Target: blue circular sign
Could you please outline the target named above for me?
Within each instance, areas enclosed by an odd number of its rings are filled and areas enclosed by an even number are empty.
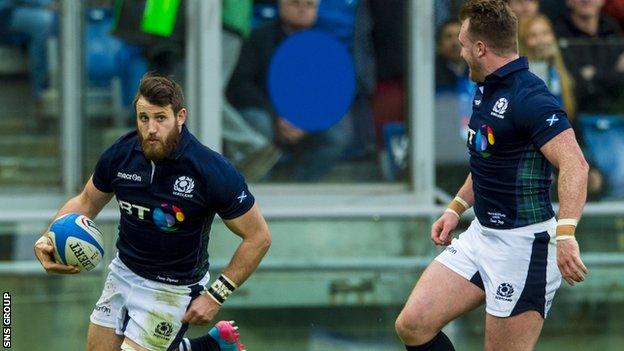
[[[300,129],[310,132],[326,130],[335,124],[348,112],[353,100],[355,89],[355,72],[352,59],[344,45],[326,33],[314,30],[295,33],[282,42],[271,59],[267,84],[271,100],[278,114]]]

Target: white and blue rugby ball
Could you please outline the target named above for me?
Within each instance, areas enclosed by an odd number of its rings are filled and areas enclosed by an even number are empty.
[[[81,271],[88,271],[96,267],[99,263],[104,255],[102,234],[91,219],[78,213],[69,213],[55,219],[50,227],[49,234],[51,240],[54,246],[54,252],[56,261],[66,265],[74,265],[80,267]]]

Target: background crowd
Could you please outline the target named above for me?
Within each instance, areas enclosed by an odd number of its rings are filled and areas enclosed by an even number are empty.
[[[223,107],[221,116],[200,116],[204,118],[222,118],[224,154],[253,182],[361,182],[400,181],[406,177],[408,141],[406,87],[407,35],[407,0],[221,0],[223,32],[222,41],[222,71]],[[624,111],[624,43],[622,35],[624,20],[624,0],[508,0],[519,19],[520,52],[529,58],[531,68],[560,100],[592,165],[588,194],[592,200],[624,196],[624,156],[608,151],[623,145],[624,130],[621,115]],[[119,129],[133,127],[131,101],[139,79],[147,70],[172,75],[183,82],[185,69],[185,2],[181,1],[170,16],[174,20],[165,33],[150,33],[143,28],[145,1],[87,1],[85,21],[85,62],[88,111],[101,117],[92,123],[103,128],[115,127],[103,135],[118,133]],[[351,105],[340,121],[325,130],[307,131],[279,113],[269,91],[267,81],[273,56],[283,42],[293,35],[309,29],[328,33],[348,51],[353,64],[356,86]],[[0,66],[0,79],[28,87],[28,96],[20,94],[18,112],[29,116],[29,127],[40,133],[55,133],[58,129],[58,66],[58,3],[53,0],[0,0],[0,54],[6,58]],[[459,55],[457,12],[462,0],[435,0],[435,105],[437,129],[443,129],[455,139],[461,138],[470,114],[470,100],[476,86],[468,78],[466,65]],[[453,143],[443,144],[438,151],[437,167],[442,189],[454,189],[461,180],[452,177],[467,166],[467,153]],[[107,110],[95,108],[102,93],[112,98]],[[11,124],[14,119],[6,118],[5,123]]]

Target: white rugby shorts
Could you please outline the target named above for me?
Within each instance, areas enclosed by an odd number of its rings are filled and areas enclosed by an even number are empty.
[[[209,279],[209,273],[198,283],[191,285],[172,285],[143,278],[132,272],[117,256],[109,266],[109,272],[100,298],[97,302],[89,320],[96,325],[115,329],[116,334],[123,335],[145,348],[151,350],[177,350],[177,346],[188,328],[187,324],[182,324],[181,320],[192,300],[199,296]]]
[[[475,218],[467,230],[454,239],[446,249],[436,257],[436,260],[478,286],[485,291],[487,313],[499,317],[509,317],[531,310],[538,311],[545,319],[551,306],[555,293],[561,282],[561,275],[556,262],[556,247],[555,236],[556,222],[554,218],[547,221],[518,228],[501,230],[484,227]]]

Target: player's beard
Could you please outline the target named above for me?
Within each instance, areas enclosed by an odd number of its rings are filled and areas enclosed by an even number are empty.
[[[155,144],[150,144],[147,139],[143,136],[140,130],[138,134],[140,144],[144,154],[146,158],[152,161],[161,161],[169,155],[174,151],[179,141],[180,137],[180,132],[177,126],[174,126],[169,134],[163,140],[159,139]]]
[[[469,69],[469,78],[473,81],[479,83],[479,82],[483,82],[484,78],[481,68],[478,64],[470,62],[467,61],[467,62]]]

